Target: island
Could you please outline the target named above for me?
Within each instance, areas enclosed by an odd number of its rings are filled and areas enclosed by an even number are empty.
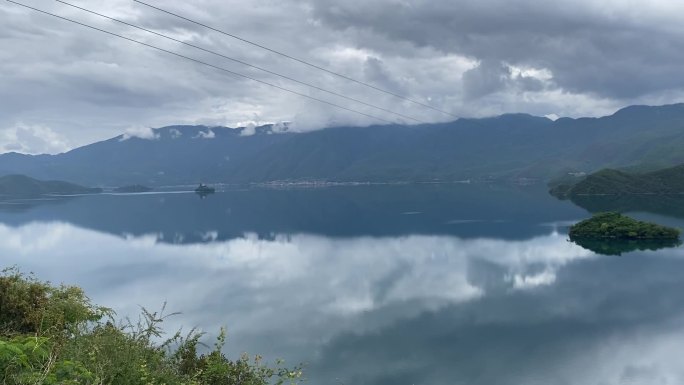
[[[615,212],[596,213],[592,218],[580,222],[574,225],[570,228],[569,235],[570,239],[574,241],[580,239],[610,239],[633,240],[679,240],[680,230],[647,222],[639,221]]]
[[[137,184],[133,185],[130,185],[119,187],[115,189],[114,188],[114,192],[121,193],[136,193],[149,192],[153,190],[153,188]]]
[[[654,171],[637,173],[611,169],[604,169],[582,177],[577,178],[573,181],[566,178],[551,184],[549,193],[561,199],[571,199],[582,196],[627,195],[667,195],[684,194],[684,165],[671,167]]]
[[[619,255],[623,253],[640,250],[655,250],[678,246],[682,243],[679,238],[680,230],[651,223],[636,220],[615,212],[596,213],[592,218],[577,223],[570,228],[569,237],[571,241],[584,248],[599,254],[608,255]]]
[[[61,181],[43,181],[32,178],[25,175],[7,175],[0,178],[0,198],[10,199],[25,198],[35,198],[48,195],[70,195],[93,194],[102,192],[101,188],[90,188],[67,182]]]

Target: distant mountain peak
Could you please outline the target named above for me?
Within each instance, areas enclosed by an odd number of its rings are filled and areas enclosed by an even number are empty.
[[[640,105],[633,105],[622,108],[615,112],[612,116],[637,115],[641,114],[658,113],[667,111],[668,112],[680,112],[684,111],[684,103],[677,103],[671,104],[658,106]]]

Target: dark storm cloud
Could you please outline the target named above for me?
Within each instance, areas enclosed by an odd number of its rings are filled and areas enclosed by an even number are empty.
[[[315,3],[315,15],[326,23],[339,29],[363,29],[390,39],[410,42],[419,47],[432,47],[444,52],[462,54],[488,63],[499,62],[550,69],[558,85],[571,92],[590,92],[609,97],[628,98],[684,86],[684,75],[678,70],[684,57],[684,35],[673,12],[684,10],[675,2],[653,2],[647,3],[615,2],[595,3],[584,1],[539,2],[530,0],[518,1],[385,1],[319,1]],[[367,44],[360,40],[359,45]]]
[[[494,62],[484,61],[474,68],[467,71],[463,74],[463,86],[466,97],[471,98],[477,98],[500,90],[504,88],[510,75],[510,69],[502,63],[498,62]]]

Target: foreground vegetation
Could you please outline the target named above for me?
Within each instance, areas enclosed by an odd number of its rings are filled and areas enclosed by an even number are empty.
[[[671,239],[679,239],[680,230],[647,222],[639,221],[633,219],[615,212],[608,212],[595,214],[592,218],[582,221],[574,225],[570,228],[569,235],[571,240],[580,239],[615,239],[638,240]]]
[[[112,310],[94,305],[81,289],[75,286],[55,285],[40,281],[30,275],[25,275],[13,268],[0,272],[0,382],[4,385],[32,384],[41,385],[121,384],[140,385],[182,384],[205,385],[245,385],[292,384],[301,382],[301,367],[284,368],[279,361],[273,366],[266,365],[260,356],[250,357],[245,354],[235,359],[229,359],[221,351],[226,339],[225,331],[221,331],[214,346],[202,354],[201,334],[193,330],[184,335],[179,332],[164,340],[162,326],[165,316],[143,310],[139,322],[115,322]]]

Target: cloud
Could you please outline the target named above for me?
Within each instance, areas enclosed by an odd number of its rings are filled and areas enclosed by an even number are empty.
[[[254,7],[244,7],[239,0],[209,0],[200,6],[175,0],[164,2],[164,7],[296,56],[339,73],[406,96],[460,116],[485,116],[509,112],[578,117],[606,115],[628,104],[663,104],[684,100],[684,76],[678,63],[684,61],[684,30],[678,17],[684,10],[681,2],[663,0],[637,3],[614,0],[598,3],[589,0],[548,2],[492,0],[426,1],[375,0],[363,1],[302,0],[276,3],[265,0],[255,0]],[[12,127],[15,122],[51,128],[71,147],[117,136],[131,126],[158,127],[177,124],[226,126],[250,120],[292,122],[292,130],[306,131],[338,125],[366,126],[382,122],[354,114],[72,24],[3,2],[0,6],[2,48],[0,58],[0,127]],[[92,2],[76,0],[77,4],[271,70],[428,122],[446,121],[453,118],[311,68],[140,5],[126,1]],[[60,4],[29,0],[29,4],[284,87],[389,120],[395,119],[382,111],[330,95],[188,47],[87,14]],[[41,144],[22,149],[27,152],[42,152]]]
[[[270,131],[274,133],[280,133],[289,132],[291,128],[292,124],[292,122],[284,121],[282,122],[278,122],[271,125]]]
[[[139,126],[134,126],[126,129],[126,130],[119,141],[124,141],[133,138],[137,138],[151,140],[156,140],[160,138],[160,134],[153,129],[149,127]]]
[[[181,137],[182,136],[182,132],[180,130],[173,128],[175,129],[170,129],[169,132],[171,136],[172,139],[176,139]]]
[[[464,93],[466,98],[478,98],[504,89],[511,74],[510,70],[506,64],[486,61],[481,63],[476,67],[467,71],[463,75],[463,83]]]
[[[70,149],[69,141],[61,135],[48,127],[39,125],[27,125],[22,122],[11,127],[0,130],[0,153],[5,152],[17,152],[27,154],[54,154],[64,152]]]
[[[390,91],[400,94],[406,93],[405,91],[399,82],[393,78],[393,76],[381,59],[374,57],[369,57],[365,59],[364,74],[365,79],[371,83]]]
[[[213,130],[209,128],[208,127],[206,131],[199,131],[195,137],[192,138],[211,139],[215,138],[215,134]]]
[[[377,49],[380,44],[405,42],[419,48],[427,47],[488,62],[505,62],[518,66],[530,66],[544,68],[552,72],[559,87],[571,92],[588,93],[618,98],[630,98],[681,87],[684,83],[684,76],[675,73],[677,64],[682,58],[681,42],[683,31],[677,25],[675,14],[684,10],[681,4],[675,1],[662,1],[657,4],[612,1],[601,6],[587,0],[544,3],[528,0],[513,3],[502,0],[491,0],[483,2],[469,1],[400,2],[395,0],[349,1],[339,4],[324,0],[315,2],[314,13],[321,22],[345,31],[355,31],[357,38],[353,41],[363,48]]]
[[[251,136],[255,134],[256,132],[257,123],[255,122],[246,122],[246,124],[241,124],[239,127],[243,128],[240,131],[240,136]]]

